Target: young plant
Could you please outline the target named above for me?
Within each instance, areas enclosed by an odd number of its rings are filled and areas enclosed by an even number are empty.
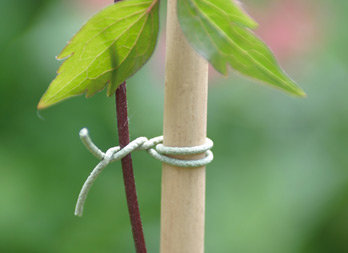
[[[90,19],[72,39],[57,58],[64,61],[57,73],[57,77],[53,80],[38,104],[38,109],[43,109],[73,96],[84,94],[89,97],[107,87],[107,96],[116,95],[117,114],[120,145],[122,147],[129,143],[129,135],[127,113],[126,86],[125,81],[134,74],[149,60],[155,48],[159,30],[159,0],[126,0],[116,3],[104,9]],[[185,39],[194,50],[205,59],[220,73],[227,75],[229,67],[242,74],[275,87],[295,96],[306,96],[303,91],[281,68],[270,50],[251,30],[257,27],[256,22],[246,14],[238,2],[231,0],[168,0],[171,4],[169,8],[176,8],[173,12],[176,16],[174,22],[179,22],[181,29]],[[122,159],[122,164],[128,204],[137,252],[146,252],[144,239],[141,225],[130,155]]]

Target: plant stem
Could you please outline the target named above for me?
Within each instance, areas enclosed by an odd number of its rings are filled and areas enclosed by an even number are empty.
[[[131,155],[129,154],[121,160],[122,166],[123,176],[127,201],[128,209],[131,223],[134,242],[137,253],[146,253],[146,249],[142,225],[139,208],[136,189]],[[129,133],[128,117],[127,106],[126,81],[117,88],[115,95],[116,103],[117,120],[118,132],[119,144],[121,148],[122,148],[128,144],[130,140]]]
[[[137,253],[146,253],[146,247],[140,213],[138,202],[134,175],[131,154],[129,154],[121,160],[125,189],[128,208],[132,229],[133,237],[134,242]],[[122,149],[125,146],[130,143],[129,129],[128,118],[127,101],[126,86],[126,82],[123,82],[117,89],[115,94],[116,106],[116,112],[118,131],[119,144]],[[122,0],[114,0],[115,3]]]

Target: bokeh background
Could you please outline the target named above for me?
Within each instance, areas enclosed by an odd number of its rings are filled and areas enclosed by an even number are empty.
[[[348,40],[347,25],[348,2],[344,0],[327,1],[321,0],[244,0],[245,7],[260,24],[257,33],[269,44],[284,67],[308,93],[308,99],[297,99],[250,81],[231,72],[227,79],[211,70],[210,77],[208,134],[215,142],[215,161],[207,169],[206,252],[232,253],[339,253],[348,252],[348,67]],[[82,97],[75,98],[38,113],[35,106],[52,79],[60,63],[54,57],[90,15],[112,2],[112,0],[27,0],[0,0],[0,252],[52,253],[105,252],[134,252],[119,162],[109,166],[99,178],[90,193],[83,218],[73,217],[74,206],[80,187],[97,160],[88,153],[79,141],[78,131],[87,125],[97,145],[104,149],[117,144],[114,99],[106,97],[104,91],[89,99]],[[147,65],[128,82],[130,124],[132,137],[143,136],[156,136],[162,133],[163,92],[165,48],[164,44],[165,30],[162,21],[162,31],[155,55]],[[133,156],[139,198],[149,252],[159,252],[161,164],[140,151]],[[162,2],[161,19],[165,20],[165,1]]]

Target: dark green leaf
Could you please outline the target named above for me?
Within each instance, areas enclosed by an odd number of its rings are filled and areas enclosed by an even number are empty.
[[[108,95],[112,95],[120,84],[139,70],[152,54],[156,43],[159,25],[158,22],[158,0],[124,0],[108,7],[103,10],[90,19],[74,37],[57,58],[65,60],[58,71],[57,77],[53,80],[48,89],[40,101],[38,107],[40,109],[47,107],[69,97],[86,93],[87,98],[88,97],[103,89],[108,82]]]
[[[229,65],[236,70],[245,75],[267,83],[293,94],[300,96],[305,96],[305,93],[298,87],[294,81],[289,78],[279,66],[272,53],[264,43],[251,32],[248,28],[253,28],[257,25],[250,17],[246,15],[238,4],[231,0],[178,0],[178,17],[183,31],[190,44],[204,57],[212,64],[215,69],[223,74],[227,75],[227,66]]]

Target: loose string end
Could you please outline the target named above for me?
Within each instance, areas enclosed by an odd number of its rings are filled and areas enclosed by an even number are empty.
[[[83,209],[80,209],[77,205],[75,208],[74,215],[78,217],[82,217],[83,213]]]
[[[81,141],[90,152],[92,154],[97,158],[100,160],[104,159],[105,153],[100,150],[93,142],[89,135],[88,129],[86,128],[84,128],[80,130],[79,134]]]

